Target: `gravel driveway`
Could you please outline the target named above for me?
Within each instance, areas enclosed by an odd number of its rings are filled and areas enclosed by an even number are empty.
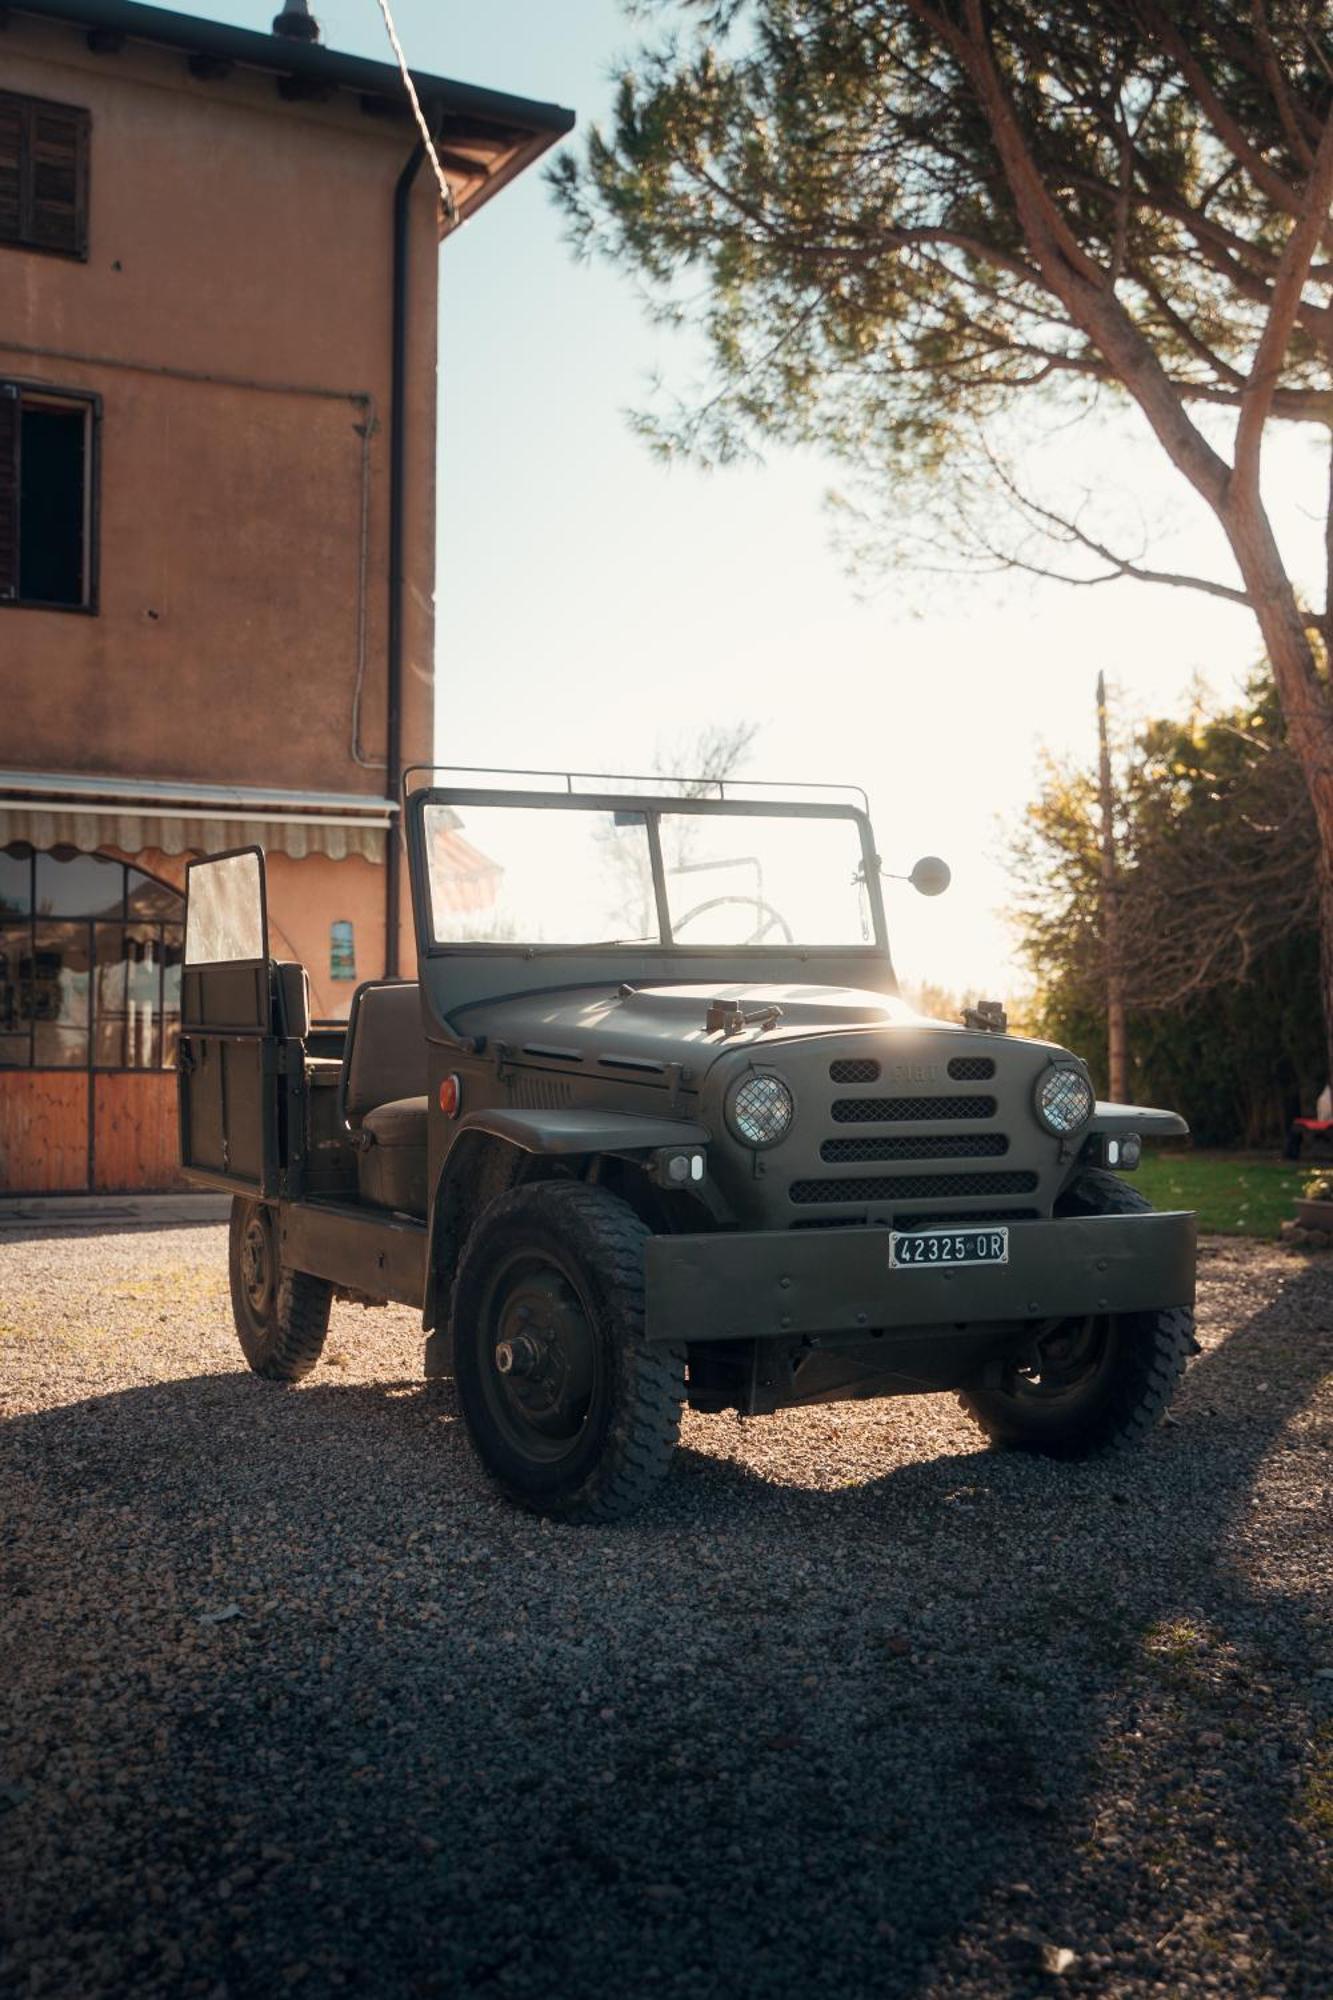
[[[0,1242],[0,1389],[3,1393],[0,1858],[5,1930],[0,1990],[17,1995],[747,1995],[1332,1995],[1333,1975],[1333,1263],[1220,1240],[1205,1251],[1201,1338],[1173,1423],[1134,1459],[1072,1468],[985,1453],[950,1399],[839,1406],[762,1421],[690,1417],[672,1476],[649,1513],[618,1529],[553,1529],[494,1500],[472,1462],[447,1385],[423,1386],[413,1314],[337,1307],[325,1362],[303,1388],[277,1389],[243,1373],[226,1302],[224,1229],[185,1229]]]

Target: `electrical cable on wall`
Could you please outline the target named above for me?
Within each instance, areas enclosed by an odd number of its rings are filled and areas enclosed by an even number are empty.
[[[388,0],[377,0],[404,83],[426,152],[432,164],[447,222],[452,229],[459,221],[454,195],[441,164],[431,132],[423,113],[396,28]]]

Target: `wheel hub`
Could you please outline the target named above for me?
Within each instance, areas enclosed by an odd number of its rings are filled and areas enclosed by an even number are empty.
[[[1064,1321],[1037,1341],[1029,1357],[1018,1370],[1017,1388],[1029,1396],[1057,1396],[1078,1388],[1098,1372],[1106,1348],[1108,1325],[1106,1317],[1102,1315]]]
[[[592,1334],[579,1297],[563,1274],[548,1266],[528,1272],[514,1280],[498,1302],[492,1353],[497,1394],[507,1420],[521,1432],[552,1442],[568,1441],[576,1436],[586,1414],[592,1390],[594,1370]]]
[[[543,1351],[541,1345],[525,1333],[520,1333],[515,1338],[502,1340],[495,1347],[495,1366],[502,1375],[526,1376],[539,1373],[543,1362]]]
[[[262,1214],[255,1212],[247,1223],[241,1245],[240,1263],[242,1284],[247,1301],[255,1314],[261,1316],[266,1312],[272,1296],[272,1266],[270,1234]]]

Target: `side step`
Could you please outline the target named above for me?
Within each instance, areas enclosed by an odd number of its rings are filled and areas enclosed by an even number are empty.
[[[424,1220],[393,1212],[376,1211],[345,1203],[306,1201],[279,1204],[281,1259],[286,1266],[330,1280],[337,1289],[355,1292],[367,1298],[423,1308],[428,1236]]]

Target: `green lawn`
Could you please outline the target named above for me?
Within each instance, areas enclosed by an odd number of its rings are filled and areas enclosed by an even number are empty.
[[[1157,1208],[1197,1210],[1201,1232],[1276,1238],[1279,1224],[1293,1214],[1294,1202],[1305,1180],[1324,1162],[1293,1164],[1262,1156],[1204,1152],[1167,1152],[1146,1148],[1140,1169],[1127,1177]]]

